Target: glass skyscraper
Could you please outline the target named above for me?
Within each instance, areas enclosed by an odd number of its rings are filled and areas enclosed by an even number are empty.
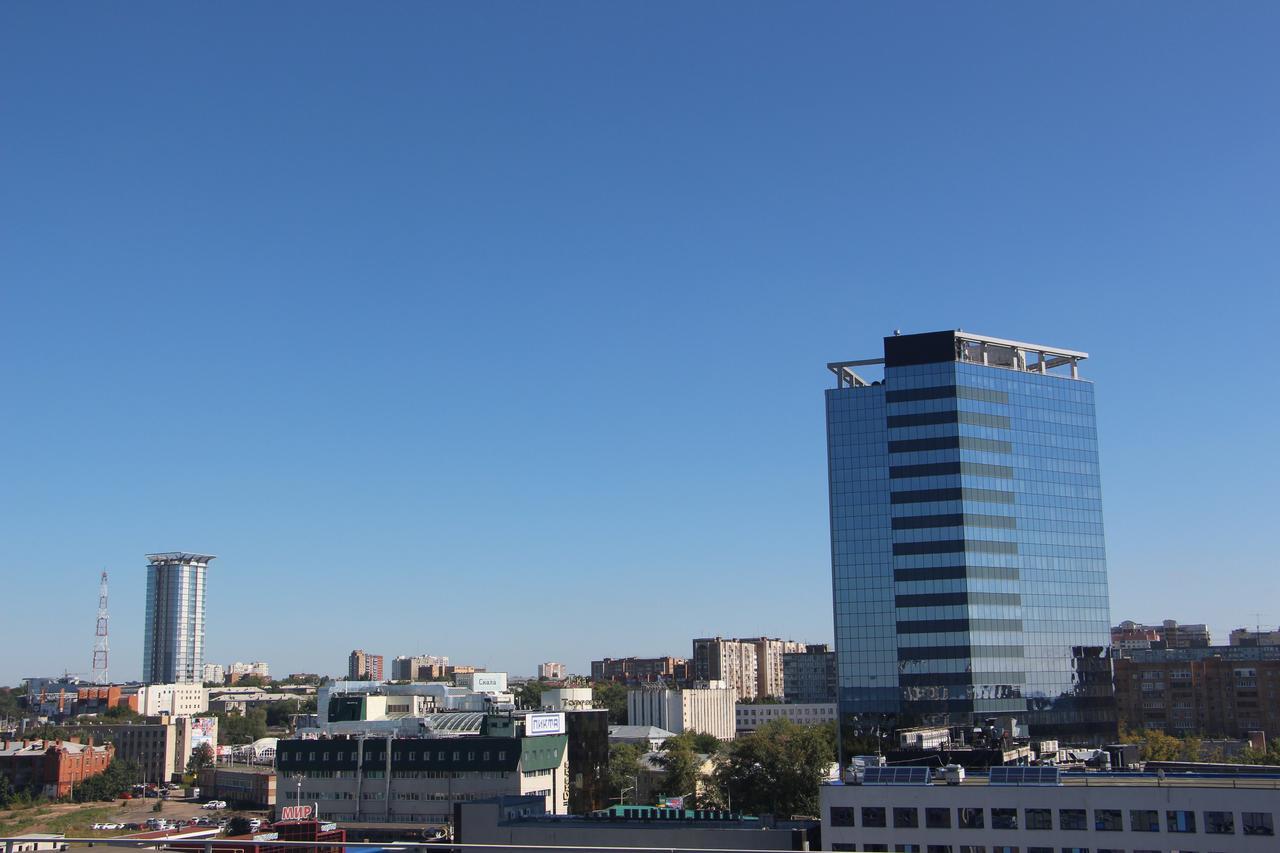
[[[842,716],[856,726],[965,725],[994,716],[1013,715],[1036,735],[1089,739],[1114,736],[1116,724],[1109,652],[1109,610],[1093,386],[1078,376],[1085,353],[953,331],[884,338],[883,357],[830,364],[838,386],[826,392],[835,633]],[[883,379],[867,382],[857,371],[883,364]]]
[[[148,555],[144,644],[143,681],[149,683],[202,683],[205,624],[205,572],[213,556],[178,552]]]

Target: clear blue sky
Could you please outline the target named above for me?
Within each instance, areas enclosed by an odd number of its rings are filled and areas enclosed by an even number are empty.
[[[877,355],[883,334],[956,327],[1087,350],[1098,391],[1114,619],[1205,621],[1220,632],[1258,619],[1276,624],[1277,339],[1280,229],[1280,8],[1275,4],[706,3],[260,4],[7,2],[0,7],[0,441],[1,683],[90,665],[99,570],[112,572],[112,674],[139,676],[145,552],[183,549],[217,554],[208,595],[208,658],[269,660],[274,671],[339,671],[354,646],[386,654],[428,652],[520,673],[549,658],[582,670],[594,655],[688,653],[691,636],[765,633],[822,642],[831,636],[823,395],[829,360]]]

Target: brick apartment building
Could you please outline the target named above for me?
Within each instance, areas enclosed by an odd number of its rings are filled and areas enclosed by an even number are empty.
[[[1196,734],[1211,737],[1244,738],[1251,732],[1280,733],[1280,647],[1217,646],[1200,648],[1132,650],[1114,661],[1117,708],[1121,724],[1131,729],[1157,728],[1176,735]]]
[[[660,681],[686,682],[690,677],[688,662],[682,658],[668,656],[651,658],[631,657],[617,659],[607,658],[591,661],[591,677],[593,681],[612,681],[624,683],[652,683]]]
[[[75,785],[106,770],[114,756],[114,747],[110,744],[94,745],[92,738],[82,745],[77,737],[67,741],[45,741],[41,740],[3,741],[0,747],[0,776],[4,776],[15,789],[35,788],[46,797],[55,798],[70,795]]]

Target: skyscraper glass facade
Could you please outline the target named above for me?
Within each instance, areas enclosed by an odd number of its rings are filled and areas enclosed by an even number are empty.
[[[176,552],[148,555],[144,645],[143,680],[149,683],[201,683],[203,676],[203,649],[205,629],[205,573],[212,556]]]
[[[862,718],[892,717],[900,723],[964,723],[1010,713],[1042,735],[1105,737],[1115,733],[1115,715],[1109,661],[1109,609],[1092,383],[1076,378],[1083,354],[952,332],[886,338],[883,381],[868,384],[852,370],[834,365],[840,387],[826,391],[835,620],[841,711]]]

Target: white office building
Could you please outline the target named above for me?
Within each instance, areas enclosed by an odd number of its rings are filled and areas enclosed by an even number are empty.
[[[168,684],[148,684],[139,687],[137,697],[137,712],[143,716],[167,715],[176,717],[202,714],[208,711],[208,689],[200,683],[172,683]]]
[[[1177,851],[1260,853],[1279,850],[1274,825],[1280,806],[1280,790],[1274,779],[1242,775],[1231,778],[1195,774],[1145,775],[1097,773],[1062,774],[1054,767],[994,767],[990,777],[971,775],[959,784],[928,783],[928,767],[868,767],[865,784],[827,784],[820,789],[823,847],[835,851],[903,851],[907,853],[1107,853],[1173,853]]]
[[[736,729],[739,734],[750,732],[773,720],[785,719],[800,725],[815,725],[836,721],[836,703],[766,704],[737,703],[735,707]]]
[[[710,687],[681,689],[660,687],[641,687],[628,690],[628,723],[637,726],[654,726],[677,734],[687,731],[710,734],[723,740],[732,740],[735,736],[735,691],[720,682],[712,682]]]

